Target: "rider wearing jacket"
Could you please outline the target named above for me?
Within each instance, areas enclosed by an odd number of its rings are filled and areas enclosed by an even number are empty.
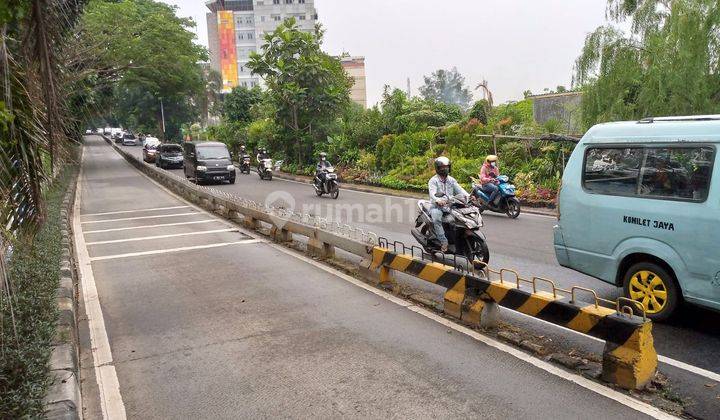
[[[442,219],[444,215],[450,212],[449,201],[450,198],[458,195],[468,196],[468,194],[453,177],[450,176],[451,166],[451,162],[447,157],[441,156],[436,159],[434,163],[436,174],[429,180],[428,187],[430,198],[432,205],[430,213],[433,222],[433,226],[436,236],[441,244],[441,251],[446,252],[448,248],[448,242],[442,224]],[[439,192],[445,194],[441,197],[435,196]]]
[[[498,157],[494,155],[488,155],[484,163],[481,168],[480,175],[480,189],[489,196],[489,203],[493,202],[499,193],[498,181],[499,171],[497,164]]]
[[[256,157],[257,162],[259,170],[262,166],[262,163],[264,159],[268,159],[270,157],[267,151],[268,150],[264,148],[260,148]]]
[[[326,170],[327,168],[332,166],[327,159],[327,154],[323,152],[319,154],[319,160],[316,166],[316,182],[320,185],[325,182],[327,173]]]

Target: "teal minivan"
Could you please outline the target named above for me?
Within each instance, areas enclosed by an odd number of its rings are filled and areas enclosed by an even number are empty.
[[[571,155],[565,170],[558,204],[559,222],[554,231],[554,244],[557,261],[562,265],[623,288],[625,296],[642,303],[649,317],[656,320],[668,319],[682,300],[720,311],[720,172],[720,158],[717,151],[720,146],[720,115],[710,116],[651,118],[638,121],[597,124],[585,134]]]

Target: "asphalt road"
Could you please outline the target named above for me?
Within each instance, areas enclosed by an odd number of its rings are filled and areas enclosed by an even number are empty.
[[[121,399],[128,418],[230,418],[287,417],[446,418],[450,417],[517,418],[643,418],[638,411],[476,340],[358,286],[277,245],[259,241],[207,213],[187,205],[150,182],[97,137],[87,137],[80,188],[80,224],[104,321],[90,326],[90,331],[105,331],[113,359],[94,363],[104,368],[98,389]],[[104,381],[116,371],[119,395]],[[103,353],[103,339],[92,342],[94,355]],[[99,318],[88,303],[90,323]],[[112,408],[118,400],[110,398],[105,401]]]
[[[275,178],[271,181],[262,181],[256,173],[245,175],[238,173],[235,185],[222,184],[215,187],[261,203],[267,202],[292,208],[296,211],[319,215],[338,221],[363,228],[393,240],[398,240],[410,245],[415,244],[415,240],[409,233],[417,214],[416,200],[341,189],[339,199],[333,200],[327,196],[316,197],[312,185]],[[554,280],[558,286],[567,288],[574,285],[595,289],[600,297],[615,299],[622,291],[614,286],[558,265],[554,255],[552,227],[557,223],[555,217],[527,214],[522,214],[518,219],[512,220],[503,215],[486,212],[483,216],[485,224],[483,230],[488,239],[492,266],[516,269],[524,277],[538,276]],[[667,323],[654,325],[654,338],[657,351],[662,355],[715,372],[720,374],[720,314],[688,305],[682,309],[675,319]],[[141,147],[125,147],[137,156],[142,159]],[[170,171],[182,177],[182,169]]]

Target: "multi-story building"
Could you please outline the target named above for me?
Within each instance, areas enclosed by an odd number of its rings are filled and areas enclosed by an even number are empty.
[[[353,78],[354,82],[350,92],[350,96],[352,101],[361,105],[365,108],[367,107],[366,87],[365,64],[365,58],[360,56],[353,57],[351,56],[345,55],[340,57],[341,63],[346,73]]]
[[[252,75],[247,65],[251,53],[260,50],[264,42],[264,35],[275,30],[280,23],[291,16],[295,18],[301,30],[313,31],[317,18],[313,0],[212,0],[205,3],[208,8],[207,19],[211,67],[222,75],[224,92],[229,92],[234,86],[256,86],[259,82],[259,78]]]

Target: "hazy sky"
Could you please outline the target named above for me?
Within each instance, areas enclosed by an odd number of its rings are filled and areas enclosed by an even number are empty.
[[[374,104],[379,100],[384,84],[405,89],[409,77],[414,95],[423,81],[423,76],[439,68],[457,67],[472,88],[486,78],[497,103],[522,98],[522,92],[527,89],[540,94],[545,87],[553,89],[558,85],[570,86],[573,64],[579,54],[586,35],[605,22],[605,8],[607,0],[333,0],[315,0],[320,22],[326,29],[324,49],[333,54],[345,52],[366,57],[368,104]],[[193,17],[196,21],[199,42],[207,47],[206,9],[204,0],[162,0],[179,6],[179,15]]]

